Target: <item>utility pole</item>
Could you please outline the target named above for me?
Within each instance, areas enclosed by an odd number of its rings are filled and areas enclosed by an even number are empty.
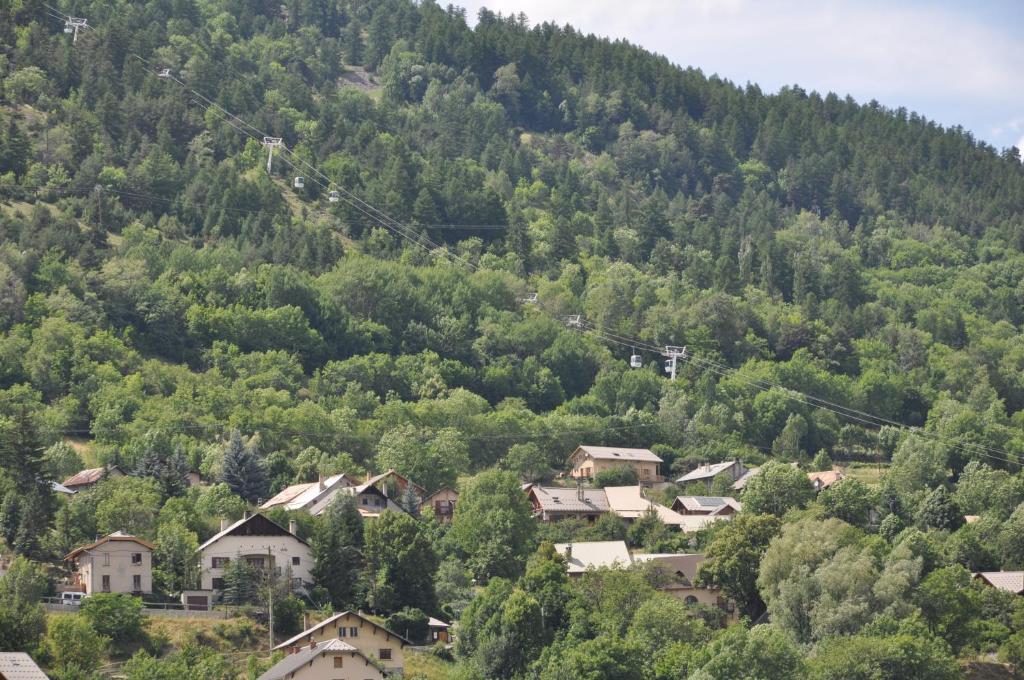
[[[677,374],[678,359],[687,357],[687,347],[667,346],[662,354],[668,359],[665,362],[665,372],[670,374],[670,378],[673,382],[676,378]]]
[[[272,172],[273,149],[282,144],[282,138],[276,137],[263,137],[263,145],[268,148],[267,172],[269,176]]]
[[[268,559],[267,567],[268,581],[268,623],[270,651],[272,651],[274,647],[273,607],[273,593],[274,587],[272,569],[273,571],[273,559],[271,549],[268,545],[267,551]]]
[[[87,27],[87,21],[85,18],[71,17],[70,16],[66,18],[64,33],[73,33],[73,44],[76,44],[79,30]]]

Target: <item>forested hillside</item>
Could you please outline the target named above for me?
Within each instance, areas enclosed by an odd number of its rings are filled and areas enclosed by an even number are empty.
[[[958,653],[996,649],[1024,622],[1002,610],[1001,629],[956,629],[943,615],[917,611],[917,583],[932,569],[1024,568],[1019,460],[1024,450],[1024,167],[1016,149],[1000,151],[918,114],[791,87],[771,95],[678,66],[627,43],[483,11],[471,29],[462,10],[406,0],[169,0],[57,3],[17,0],[0,5],[0,526],[9,549],[45,562],[85,541],[123,527],[153,539],[170,525],[204,538],[217,517],[319,474],[400,471],[432,491],[499,466],[527,481],[551,477],[580,442],[654,448],[670,479],[708,460],[893,462],[881,485],[859,492],[877,513],[812,510],[799,522],[850,522],[804,575],[858,556],[866,571],[904,584],[859,606],[846,625],[785,619],[818,598],[843,601],[822,575],[816,591],[795,595],[781,566],[750,599],[748,612],[773,611],[778,626],[752,633],[729,631],[689,656],[678,650],[711,640],[710,629],[683,634],[663,667],[635,677],[680,677],[680,667],[714,677],[714,660],[747,645],[793,645],[792,658],[841,634],[905,636]],[[547,677],[583,677],[583,658],[600,652],[622,659],[669,643],[629,637],[630,621],[596,623],[619,605],[603,602],[550,623],[516,660],[466,635],[463,664],[496,662],[484,675],[509,678],[536,663]],[[136,474],[139,485],[71,505],[56,502],[44,481],[106,463]],[[519,576],[535,538],[517,555],[474,552],[456,539],[435,551],[479,576]],[[953,501],[960,515],[993,513],[970,536],[932,531],[959,528],[920,520],[920,509]],[[498,639],[489,616],[515,582],[496,579],[470,612]],[[686,346],[676,381],[668,381],[658,347]],[[200,497],[183,483],[190,469],[211,482],[236,482]],[[1004,495],[956,490],[964,469]],[[165,510],[180,495],[195,501],[199,514],[185,521]],[[61,11],[89,19],[75,41],[65,33]],[[263,136],[281,137],[268,175]],[[168,590],[188,570],[167,562]],[[781,540],[797,541],[799,524],[786,524]],[[889,554],[900,528],[914,534]],[[875,535],[888,514],[891,537]]]

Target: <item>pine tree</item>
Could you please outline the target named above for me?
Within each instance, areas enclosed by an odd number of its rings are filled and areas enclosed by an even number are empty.
[[[313,537],[312,543],[314,560],[313,575],[315,581],[327,590],[332,604],[337,610],[357,606],[362,600],[360,575],[363,567],[362,549],[364,545],[363,522],[356,505],[355,498],[351,496],[340,496],[333,501],[321,517]]]
[[[225,447],[221,479],[230,487],[232,491],[247,501],[253,503],[264,497],[268,489],[268,483],[265,466],[260,458],[253,443],[246,444],[242,439],[241,435],[236,429],[231,435]]]
[[[182,495],[187,489],[187,479],[188,467],[183,451],[180,446],[172,448],[171,442],[159,433],[149,433],[146,438],[142,455],[136,466],[136,474],[153,478],[158,482],[165,498]]]
[[[22,554],[37,558],[41,557],[41,540],[51,521],[55,508],[52,488],[45,476],[43,450],[33,415],[23,403],[17,408],[13,417],[0,424],[0,467],[5,469],[14,483],[0,507],[0,528],[9,545]]]
[[[261,578],[260,571],[245,560],[237,557],[232,557],[223,572],[224,585],[223,600],[226,604],[239,605],[255,604],[258,598],[260,583],[266,579]]]

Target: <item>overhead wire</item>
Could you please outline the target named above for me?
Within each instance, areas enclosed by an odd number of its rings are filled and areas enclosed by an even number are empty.
[[[897,421],[872,414],[799,391],[771,381],[764,381],[739,375],[736,369],[689,354],[678,358],[690,365],[723,377],[734,378],[763,391],[778,389],[788,398],[811,407],[828,411],[844,419],[872,428],[878,428],[887,425],[910,430],[919,435],[947,445],[954,449],[970,454],[982,455],[991,459],[1010,464],[1020,463],[1011,454],[1003,450],[979,444],[964,444],[929,431],[911,427]],[[339,186],[336,190],[345,192],[352,203],[376,216],[386,228],[402,235],[420,247],[426,247],[409,235],[408,227]],[[629,338],[610,333],[584,321],[586,330],[598,335],[607,342],[645,349],[662,355],[663,348],[636,338]],[[330,178],[282,144],[283,154],[297,159],[302,166],[330,183]],[[471,270],[475,271],[479,268],[473,263],[449,252],[426,237],[425,240]],[[175,78],[179,84],[206,100],[211,101]],[[315,178],[311,178],[326,190],[330,185]],[[238,120],[242,119],[216,106],[228,116]],[[252,129],[262,133],[256,127],[246,124]],[[293,161],[292,167],[298,167]]]
[[[736,370],[713,361],[688,354],[677,358],[698,369],[723,377],[734,378],[760,390],[778,389],[788,398],[812,407],[828,411],[842,418],[868,427],[877,428],[887,425],[910,430],[921,436],[945,443],[955,449],[1012,464],[1020,462],[1004,450],[978,444],[967,445],[926,430],[911,427],[897,421],[872,414],[793,389],[772,381],[749,378],[738,374]],[[436,243],[426,235],[392,217],[333,180],[282,142],[278,147],[280,157],[297,170],[304,169],[312,174],[309,178],[327,192],[332,192],[358,213],[432,255],[438,251],[453,262],[461,264],[472,271],[479,270],[476,264],[450,251],[446,246]],[[261,143],[268,134],[242,118],[232,113],[172,74],[160,74],[154,70],[157,75],[171,80],[207,104],[194,100],[206,111],[210,111],[237,131]],[[663,354],[663,348],[636,338],[630,338],[606,331],[588,322],[580,322],[579,328],[595,335],[603,341]],[[153,62],[136,54],[132,55],[151,66]],[[457,225],[444,225],[445,228],[463,228]]]

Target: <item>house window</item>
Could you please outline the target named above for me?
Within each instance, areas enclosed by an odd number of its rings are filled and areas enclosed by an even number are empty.
[[[349,630],[349,637],[358,637],[358,635],[359,631],[357,627],[350,627]]]
[[[101,588],[102,592],[109,593],[111,590],[110,579],[110,575],[102,575],[101,584],[102,582]]]
[[[258,569],[263,569],[265,563],[263,557],[246,557],[246,561],[249,565]]]
[[[141,575],[135,574],[137,575],[133,575],[133,592],[141,592],[142,588]]]
[[[230,558],[226,557],[212,557],[212,567],[216,569],[225,568],[228,564],[230,562]]]
[[[392,659],[392,650],[389,648],[381,648],[379,651],[379,659],[383,661]]]
[[[131,559],[132,565],[142,565],[142,553],[131,553]]]
[[[215,590],[223,590],[224,586],[224,578],[212,578],[212,588]]]
[[[299,566],[300,564],[300,557],[298,556],[293,556],[292,559],[292,565],[295,566]]]
[[[342,668],[343,666],[343,657],[341,656],[335,656],[333,657],[334,661],[334,665],[333,663],[334,668]]]
[[[103,558],[104,556],[103,565],[106,566],[110,566],[110,554],[108,553],[104,553]]]
[[[339,638],[345,638],[346,636],[347,631],[346,627],[342,626],[339,626],[338,630],[338,634]]]
[[[365,505],[369,505],[369,501],[366,497],[362,498],[362,504]]]

